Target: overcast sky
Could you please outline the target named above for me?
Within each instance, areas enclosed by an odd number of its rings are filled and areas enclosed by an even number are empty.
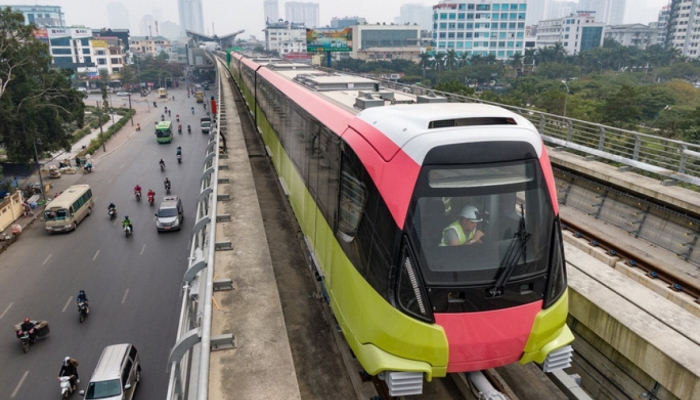
[[[114,1],[123,3],[129,11],[132,35],[140,35],[138,22],[144,14],[154,14],[153,9],[160,9],[164,20],[179,23],[177,0],[100,0],[96,1],[74,0],[9,0],[9,4],[25,5],[40,4],[60,5],[64,13],[67,25],[82,25],[92,28],[100,28],[108,26],[107,3]],[[202,0],[206,34],[212,34],[212,22],[216,34],[222,35],[244,29],[245,33],[238,37],[247,38],[250,34],[264,39],[263,0]],[[362,16],[370,23],[393,22],[395,17],[399,17],[400,5],[407,3],[422,3],[426,5],[435,5],[438,1],[382,0],[296,0],[304,2],[314,2],[320,5],[320,22],[322,26],[329,25],[332,17]],[[657,19],[657,15],[662,6],[668,4],[670,0],[626,0],[626,8],[625,23],[648,23]],[[279,0],[280,18],[284,18],[284,0]]]

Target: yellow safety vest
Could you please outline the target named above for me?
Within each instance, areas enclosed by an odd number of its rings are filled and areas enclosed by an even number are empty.
[[[465,233],[461,225],[459,219],[446,227],[443,231],[442,242],[441,240],[440,246],[447,246],[451,245],[445,240],[445,235],[448,230],[454,230],[458,237],[459,242],[458,245],[462,245],[473,238],[475,231],[470,231],[469,235],[465,234]]]

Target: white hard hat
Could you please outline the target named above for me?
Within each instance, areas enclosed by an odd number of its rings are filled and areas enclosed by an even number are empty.
[[[471,221],[474,222],[481,222],[482,220],[479,216],[479,212],[477,208],[473,206],[465,206],[462,210],[460,214],[461,217]]]

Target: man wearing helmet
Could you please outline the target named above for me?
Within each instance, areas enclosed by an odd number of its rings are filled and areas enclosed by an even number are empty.
[[[84,290],[80,290],[78,295],[76,298],[76,302],[79,306],[80,303],[84,303],[86,307],[86,313],[89,313],[89,301],[87,296]]]
[[[123,223],[123,227],[129,226],[130,229],[133,234],[133,226],[130,220],[128,215],[127,214],[124,218]]]
[[[35,324],[29,319],[31,318],[25,318],[24,322],[22,323],[20,329],[24,332],[28,332],[30,336],[30,343],[34,343],[36,336]]]
[[[469,245],[476,243],[482,243],[481,239],[484,235],[482,231],[477,230],[477,224],[482,221],[477,208],[473,206],[465,206],[460,213],[460,218],[446,227],[443,231],[442,241],[439,246],[446,246]]]
[[[79,363],[78,361],[67,356],[65,358],[59,373],[59,378],[63,376],[67,376],[71,377],[70,381],[73,391],[77,390],[76,389],[76,384],[79,380],[78,372],[77,368]]]

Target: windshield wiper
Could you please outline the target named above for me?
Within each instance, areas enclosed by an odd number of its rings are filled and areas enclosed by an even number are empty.
[[[514,239],[508,249],[503,259],[501,266],[504,268],[493,287],[488,290],[488,297],[495,297],[503,295],[504,286],[511,276],[521,259],[526,262],[527,256],[526,245],[532,235],[526,231],[523,206],[521,203],[520,208],[520,215],[519,230],[514,234]]]

